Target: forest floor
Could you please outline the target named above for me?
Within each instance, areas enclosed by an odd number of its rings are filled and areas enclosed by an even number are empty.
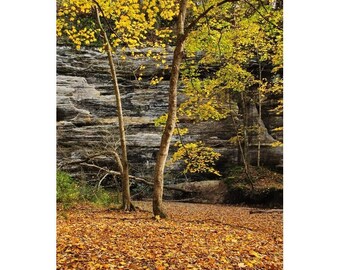
[[[185,203],[165,202],[165,206],[169,215],[169,219],[161,220],[153,218],[151,202],[135,202],[141,210],[129,213],[101,208],[90,205],[78,205],[70,210],[57,210],[57,269],[63,270],[70,269],[158,269],[174,269],[178,270],[185,269],[283,269],[283,218],[282,213],[262,213],[250,214],[251,208],[222,205],[196,204]]]

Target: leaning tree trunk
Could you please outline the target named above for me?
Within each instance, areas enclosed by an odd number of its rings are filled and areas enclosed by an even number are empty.
[[[224,0],[208,8],[198,16],[184,29],[187,6],[187,0],[181,0],[180,4],[179,13],[177,24],[177,40],[173,58],[170,81],[169,94],[168,116],[163,133],[155,167],[153,202],[153,212],[155,216],[158,215],[162,218],[167,216],[162,203],[163,191],[163,178],[165,165],[168,154],[171,139],[176,123],[177,101],[177,93],[179,73],[184,47],[184,43],[190,31],[194,29],[199,21],[207,15],[211,10],[220,6],[228,2],[235,2],[239,0]]]
[[[123,203],[122,207],[125,211],[136,210],[132,203],[130,194],[129,173],[127,155],[126,140],[125,135],[123,114],[121,100],[120,92],[117,78],[115,66],[112,57],[112,49],[110,45],[109,40],[105,31],[101,23],[98,8],[96,7],[97,18],[98,24],[101,30],[105,40],[106,44],[106,50],[109,62],[111,75],[113,81],[114,87],[114,92],[116,99],[117,110],[118,116],[119,126],[119,130],[121,149],[122,153],[121,154],[121,167],[122,189]]]
[[[166,123],[163,133],[155,167],[154,181],[153,202],[153,214],[162,218],[164,218],[167,216],[162,202],[163,193],[164,171],[166,161],[168,154],[171,139],[176,123],[177,101],[177,93],[180,65],[181,64],[184,47],[185,36],[184,35],[184,25],[186,13],[187,0],[182,0],[180,4],[180,8],[177,26],[178,31],[177,36],[177,41],[173,56],[173,59],[171,72],[169,92],[168,117]]]

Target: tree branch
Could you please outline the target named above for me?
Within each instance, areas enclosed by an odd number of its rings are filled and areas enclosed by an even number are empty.
[[[98,170],[103,171],[114,176],[121,175],[121,173],[117,171],[109,170],[105,168],[98,166],[94,164],[84,163],[80,163],[80,165],[81,165],[98,169]],[[155,185],[154,184],[146,179],[143,178],[130,175],[129,174],[129,178],[138,182],[141,182],[147,185],[151,186]],[[164,186],[164,188],[169,190],[180,191],[186,193],[194,193],[194,191],[191,191],[184,189],[172,186]]]
[[[106,23],[108,28],[110,29],[111,33],[114,33],[114,30],[112,29],[110,24],[107,19],[103,10],[100,5],[96,0],[92,0],[97,6],[98,7],[100,11],[103,16],[104,19]]]
[[[266,18],[267,17],[263,17],[265,16],[261,14],[263,13],[259,12],[259,11],[255,6],[246,0],[242,0],[246,3],[251,7],[253,8],[255,12],[256,12],[266,21],[275,27],[280,30],[283,30],[282,27],[279,26],[274,23]],[[262,3],[261,0],[260,2]]]
[[[240,0],[224,0],[216,4],[211,6],[208,8],[197,17],[187,26],[184,32],[184,37],[186,38],[188,35],[201,19],[205,17],[211,10],[224,4],[230,2],[236,2]]]
[[[85,159],[78,160],[66,161],[68,160],[63,160],[57,164],[57,168],[62,168],[66,165],[77,165],[82,163],[87,162],[94,158],[101,156],[103,156],[103,153],[95,153],[95,154],[87,156]]]
[[[106,173],[100,180],[98,183],[97,189],[99,190],[102,182],[106,177],[107,176],[110,174]]]

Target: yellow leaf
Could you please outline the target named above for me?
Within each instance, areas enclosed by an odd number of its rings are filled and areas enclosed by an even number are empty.
[[[238,264],[238,267],[243,268],[247,267],[246,266],[245,264],[241,262],[241,263]]]
[[[251,267],[255,266],[250,262],[246,262],[246,265],[250,267]]]
[[[248,252],[250,253],[249,254],[252,256],[256,257],[257,258],[261,258],[261,255],[258,253],[252,250]]]

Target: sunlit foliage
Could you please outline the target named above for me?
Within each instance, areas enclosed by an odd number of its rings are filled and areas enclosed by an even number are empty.
[[[186,56],[200,58],[196,65],[187,60],[183,65],[184,73],[185,93],[188,98],[181,106],[179,112],[196,120],[202,120],[213,119],[218,120],[227,117],[230,112],[228,108],[228,94],[240,92],[247,94],[250,98],[254,98],[252,89],[259,89],[264,98],[268,93],[282,93],[283,43],[282,32],[282,10],[274,9],[272,5],[254,1],[240,1],[233,3],[228,3],[219,8],[212,11],[189,36],[186,48]],[[271,74],[264,76],[258,74],[263,71],[265,67]],[[198,9],[205,9],[204,5],[199,5]]]
[[[123,47],[134,48],[158,45],[164,47],[165,42],[171,42],[173,31],[168,27],[162,27],[161,24],[168,21],[172,21],[178,10],[178,5],[173,1],[163,0],[159,1],[153,0],[118,0],[114,1],[108,0],[100,0],[96,1],[86,0],[58,0],[57,19],[57,37],[66,36],[79,50],[82,45],[89,45],[97,41],[100,32],[98,27],[95,22],[95,15],[92,8],[98,3],[105,26],[110,34],[111,44],[112,48]]]
[[[173,162],[180,161],[184,161],[185,165],[184,173],[211,173],[220,176],[222,175],[214,168],[215,162],[222,154],[215,152],[212,148],[207,146],[201,141],[196,143],[188,143],[184,144],[180,143],[175,143],[178,149],[173,155],[171,161]]]

